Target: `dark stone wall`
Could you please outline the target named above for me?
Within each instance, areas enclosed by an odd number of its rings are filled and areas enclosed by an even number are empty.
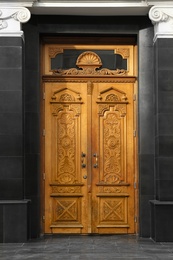
[[[156,132],[155,136],[156,144],[156,199],[162,201],[173,201],[173,138],[173,39],[157,39],[155,46],[156,73],[155,71],[156,78]]]
[[[173,241],[172,225],[173,213],[173,191],[172,187],[173,183],[173,84],[172,86],[173,78],[173,38],[158,38],[155,43],[154,47],[155,53],[155,124],[155,177],[156,195],[155,200],[150,201],[151,205],[151,237],[156,241],[163,242],[169,242]]]
[[[152,50],[153,28],[148,17],[98,17],[44,16],[33,16],[30,21],[23,25],[25,40],[25,94],[24,103],[25,115],[24,120],[25,124],[24,131],[25,163],[24,172],[25,176],[24,183],[25,197],[31,200],[30,211],[31,219],[31,237],[37,237],[40,233],[40,207],[41,203],[40,198],[40,180],[42,173],[40,169],[40,137],[42,130],[40,127],[40,84],[41,67],[40,60],[40,41],[43,36],[83,36],[111,36],[111,37],[123,35],[127,36],[132,35],[139,36],[139,67],[140,65],[139,78],[140,82],[139,87],[139,127],[138,132],[140,133],[139,138],[139,154],[140,170],[139,169],[140,180],[140,235],[150,237],[149,219],[150,213],[148,209],[149,205],[149,200],[153,198],[154,191],[153,182],[154,153],[153,110],[153,74],[149,67],[152,63]],[[147,28],[151,28],[147,32]]]
[[[25,28],[24,36],[25,34],[25,80],[24,103],[25,114],[24,121],[24,137],[25,157],[24,168],[25,178],[24,182],[25,196],[27,199],[31,200],[30,209],[31,207],[30,218],[30,231],[31,237],[38,237],[40,234],[40,205],[41,207],[40,190],[41,177],[40,162],[41,159],[40,154],[40,135],[41,137],[40,120],[41,115],[40,110],[40,75],[40,49],[39,34],[37,26],[39,26],[31,21],[25,25],[24,30]]]
[[[24,54],[23,56],[24,43],[22,37],[0,37],[0,243],[21,242],[25,242],[29,238],[28,233],[28,201],[25,200],[24,178],[24,108],[23,104],[24,82]]]
[[[0,200],[15,199],[23,199],[24,194],[23,179],[23,163],[24,159],[23,146],[23,78],[23,42],[22,38],[18,37],[0,37]]]
[[[155,101],[154,78],[154,62],[153,33],[153,28],[148,28],[139,31],[139,53],[138,51],[139,58],[139,64],[138,69],[139,77],[138,94],[139,92],[138,101],[138,118],[139,140],[139,209],[140,233],[139,233],[141,237],[148,237],[150,233],[150,207],[149,200],[155,199],[155,182],[154,169],[155,147]]]

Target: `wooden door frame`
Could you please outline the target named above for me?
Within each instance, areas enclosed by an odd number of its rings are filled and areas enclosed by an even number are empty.
[[[95,43],[99,39],[98,45],[103,45],[103,44],[107,45],[111,44],[116,45],[134,45],[134,58],[133,56],[134,64],[134,74],[137,78],[138,73],[137,54],[137,50],[136,37],[132,36],[133,37],[115,37],[110,36],[103,35],[105,36],[91,37],[92,36],[87,37],[75,36],[77,37],[72,36],[56,37],[58,36],[50,37],[45,36],[41,39],[40,50],[41,57],[40,62],[41,66],[40,75],[41,82],[40,87],[40,111],[41,115],[40,126],[41,131],[40,132],[40,148],[41,152],[40,171],[40,185],[41,197],[40,214],[41,218],[40,219],[41,233],[44,234],[44,221],[45,207],[44,209],[45,201],[45,155],[44,157],[45,147],[44,131],[45,125],[45,114],[44,91],[44,84],[42,80],[42,76],[44,75],[44,69],[45,71],[44,64],[45,60],[44,59],[44,45],[50,43],[54,43],[63,44],[67,43],[74,44],[87,44],[91,45]],[[139,188],[138,181],[139,183],[138,160],[138,128],[137,130],[138,123],[137,112],[138,102],[137,98],[138,90],[138,84],[137,79],[134,85],[134,103],[135,101],[134,108],[134,126],[136,126],[134,130],[134,137],[135,135],[134,144],[134,161],[135,173],[134,177],[135,177],[134,181],[135,191],[134,201],[135,209],[135,233],[137,234],[139,230],[139,220],[138,222],[139,216]]]

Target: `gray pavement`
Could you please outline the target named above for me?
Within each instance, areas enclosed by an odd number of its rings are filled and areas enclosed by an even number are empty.
[[[24,260],[28,259],[35,260],[54,260],[58,259],[65,260],[113,260],[113,259],[118,260],[156,260],[168,260],[173,259],[173,243],[157,242],[157,243],[150,239],[139,238],[135,235],[85,235],[52,235],[48,236],[45,236],[39,239],[31,240],[26,243],[5,243],[7,244],[0,243],[0,259],[5,260]]]

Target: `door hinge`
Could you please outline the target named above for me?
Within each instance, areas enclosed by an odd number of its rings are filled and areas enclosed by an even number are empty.
[[[138,188],[137,187],[137,185],[135,181],[134,183],[134,189]]]
[[[136,101],[136,94],[134,94],[133,97],[133,101]]]
[[[43,214],[42,219],[42,221],[45,222],[45,216]]]
[[[136,137],[136,130],[133,131],[133,136]]]
[[[137,216],[135,216],[134,219],[135,223],[137,223]]]
[[[46,177],[44,172],[43,175],[43,180],[45,180],[45,176]]]
[[[43,136],[45,136],[46,132],[44,128],[43,131]]]
[[[43,100],[45,100],[45,92],[43,92]]]

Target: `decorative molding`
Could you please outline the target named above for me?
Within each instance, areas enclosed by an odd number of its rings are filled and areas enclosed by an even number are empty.
[[[51,58],[55,58],[57,54],[63,53],[64,50],[63,49],[58,47],[59,48],[55,47],[49,47],[49,57]]]
[[[97,70],[91,66],[92,67],[86,68],[82,68],[84,69],[79,70],[75,68],[73,68],[65,70],[60,69],[56,70],[53,70],[53,75],[62,76],[92,76],[108,76],[112,75],[119,76],[126,76],[128,72],[126,70],[122,69],[110,70],[106,68],[105,68],[98,70]]]
[[[5,6],[6,8],[7,4],[12,7],[12,6],[23,7],[31,7],[35,4],[34,3],[38,2],[38,0],[10,0],[6,1],[8,0],[4,1],[6,0],[1,0],[1,7]]]
[[[128,59],[130,55],[130,53],[129,48],[118,48],[114,50],[114,53],[117,54],[121,55],[123,59]]]
[[[31,14],[29,10],[27,8],[23,7],[5,7],[0,9],[0,36],[11,36],[9,37],[16,36],[22,36],[23,34],[23,32],[21,30],[21,23],[25,23],[28,22],[31,16]]]
[[[157,39],[158,38],[173,38],[173,5],[169,5],[171,6],[154,6],[150,9],[149,13],[149,17],[154,25],[154,33],[155,31],[154,38],[154,43]]]
[[[88,75],[85,77],[82,76],[78,78],[74,76],[72,77],[69,75],[66,76],[68,77],[65,77],[66,82],[76,82],[81,83],[85,82],[85,83],[89,81],[87,80],[92,78],[92,82],[107,83],[135,83],[136,79],[136,77],[134,76],[118,76],[117,74],[116,78],[114,75],[103,75],[100,77],[95,77],[95,75],[93,79],[93,75]],[[43,82],[64,82],[64,77],[57,77],[57,75],[55,74],[53,75],[43,75],[42,80],[43,78]]]

